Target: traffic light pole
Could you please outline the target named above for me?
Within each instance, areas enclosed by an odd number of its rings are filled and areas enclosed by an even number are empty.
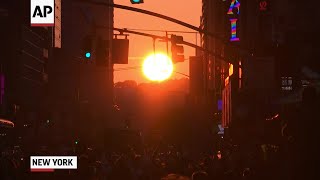
[[[200,28],[184,22],[168,16],[157,13],[142,9],[127,6],[111,3],[100,2],[89,0],[73,0],[77,2],[92,4],[95,5],[100,5],[110,7],[127,10],[141,13],[156,17],[167,20],[180,25],[199,32],[212,37],[220,40],[225,43],[225,44],[239,49],[242,50],[242,53],[249,54],[248,50],[243,49],[230,42],[224,38],[219,36],[218,34],[207,31]]]
[[[166,49],[167,53],[166,51],[168,57],[169,55],[169,50],[168,41],[166,41]],[[166,39],[168,39],[168,32],[166,30]]]

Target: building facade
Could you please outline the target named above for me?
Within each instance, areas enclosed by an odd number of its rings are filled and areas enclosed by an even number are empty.
[[[1,24],[3,25],[1,29],[1,54],[4,56],[1,59],[1,87],[2,91],[1,96],[1,114],[10,118],[16,119],[16,121],[31,121],[40,118],[43,106],[45,104],[44,99],[46,95],[48,82],[48,61],[50,58],[50,51],[52,47],[52,28],[42,27],[30,27],[30,2],[21,2],[21,6],[16,6],[14,1],[8,2],[1,2]],[[23,118],[19,120],[17,115],[20,114]]]
[[[110,123],[111,119],[110,113],[113,102],[113,65],[111,61],[111,44],[113,36],[113,8],[102,6],[93,5],[88,3],[81,3],[72,1],[62,0],[60,9],[61,13],[61,32],[60,39],[56,38],[57,42],[55,44],[54,57],[50,64],[50,100],[48,106],[52,111],[50,114],[59,127],[69,128],[69,132],[73,134],[88,134],[92,135],[96,132],[98,128]],[[93,37],[92,46],[92,58],[86,58],[83,52],[84,39],[88,36]],[[96,52],[99,47],[98,40],[102,40],[106,45],[106,52],[105,59],[100,59]],[[96,62],[106,61],[105,65],[100,65]],[[106,0],[100,2],[113,3],[113,0]],[[59,34],[59,26],[54,33]],[[63,128],[55,128],[64,131]]]
[[[31,126],[35,128],[31,133],[46,133],[41,137],[52,137],[53,132],[46,127],[55,127],[56,134],[69,132],[75,135],[75,127],[82,126],[84,130],[90,127],[93,133],[95,128],[87,124],[94,124],[96,128],[106,122],[113,100],[113,66],[111,60],[111,44],[113,36],[113,8],[71,1],[55,0],[55,25],[51,27],[30,27],[30,1],[21,2],[19,6],[14,5],[15,1],[5,1],[0,3],[0,19],[2,26],[1,31],[1,51],[2,57],[0,61],[1,68],[0,75],[0,112],[1,118],[6,118],[14,121],[17,125],[22,127]],[[82,53],[83,38],[88,35],[94,36],[93,50],[97,48],[97,38],[107,43],[105,59],[107,63],[103,66],[95,64],[98,60],[103,61],[93,52],[93,58],[87,60]],[[102,2],[113,3],[110,0]]]
[[[214,37],[202,34],[202,47],[210,50],[224,57],[224,59],[220,59],[216,57],[203,53],[203,67],[204,95],[213,111],[220,112],[216,102],[222,99],[222,123],[225,128],[241,125],[247,128],[251,125],[259,126],[257,122],[262,122],[268,112],[272,110],[273,104],[280,98],[294,92],[300,85],[301,75],[300,71],[302,66],[314,64],[317,54],[311,52],[319,46],[313,45],[316,40],[310,36],[314,31],[311,24],[303,21],[297,14],[310,19],[314,19],[311,14],[311,10],[307,11],[308,4],[283,0],[282,1],[262,0],[251,1],[245,0],[229,0],[225,1],[217,0],[203,0],[203,10],[201,20],[201,28],[217,35]],[[243,122],[248,119],[252,119],[249,122]],[[302,40],[304,36],[306,39]]]
[[[219,57],[208,54],[204,52],[202,53],[203,71],[203,95],[205,100],[205,104],[208,105],[212,112],[216,113],[222,110],[219,104],[222,99],[222,89],[224,88],[224,84],[226,76],[228,76],[228,69],[230,65],[227,61],[230,61],[231,56],[226,57],[225,56],[225,51],[227,50],[225,42],[230,36],[230,23],[227,17],[228,8],[230,4],[228,2],[215,0],[211,1],[207,0],[204,0],[202,6],[202,12],[200,29],[201,28],[206,31],[217,35],[218,39],[213,37],[205,34],[201,34],[201,43],[202,47],[215,53],[221,56]],[[220,57],[224,57],[226,59],[221,59]]]

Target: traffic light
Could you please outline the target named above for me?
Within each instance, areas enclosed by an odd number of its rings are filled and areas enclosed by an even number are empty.
[[[82,55],[87,59],[91,59],[93,54],[93,48],[92,46],[93,40],[92,36],[88,36],[90,35],[86,36],[83,40],[83,44]]]
[[[132,4],[137,4],[144,3],[144,1],[142,0],[130,0]]]
[[[99,66],[108,66],[109,54],[109,41],[105,40],[103,40],[100,36],[97,40],[96,45],[95,57],[96,65]]]
[[[91,58],[91,52],[86,52],[85,55],[86,58]]]
[[[173,63],[182,62],[184,61],[184,54],[183,56],[184,51],[184,47],[182,45],[178,45],[181,44],[183,41],[183,37],[181,36],[171,35],[171,47],[172,59]]]
[[[257,7],[259,8],[260,13],[266,12],[267,13],[269,12],[271,8],[271,4],[270,0],[259,0],[258,3]]]

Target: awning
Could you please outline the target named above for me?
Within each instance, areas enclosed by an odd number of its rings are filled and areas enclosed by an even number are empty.
[[[11,128],[15,127],[14,126],[14,123],[8,120],[2,119],[0,119],[0,127]]]

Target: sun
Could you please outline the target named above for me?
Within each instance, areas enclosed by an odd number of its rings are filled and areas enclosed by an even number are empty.
[[[143,66],[143,72],[144,74],[148,79],[152,81],[156,81],[160,82],[165,80],[169,78],[172,74],[173,70],[173,64],[171,60],[167,55],[160,53],[155,53],[157,54],[152,54],[147,57],[144,61]]]

